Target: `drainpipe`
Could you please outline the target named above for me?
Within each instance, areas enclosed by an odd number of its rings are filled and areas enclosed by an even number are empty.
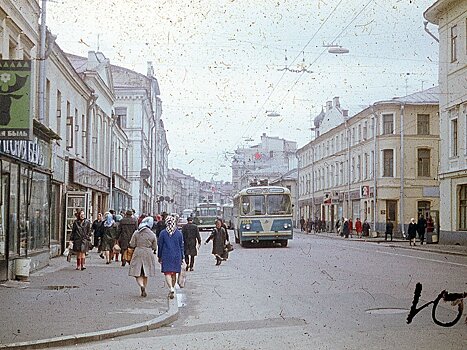
[[[404,177],[404,104],[401,104],[400,117],[400,174],[400,207],[399,218],[402,236],[405,237],[404,220],[404,212],[405,208],[404,203],[404,182],[405,184]]]
[[[427,27],[428,23],[428,21],[424,21],[424,28],[425,32],[429,34],[435,41],[439,43],[439,39],[434,35],[431,33]]]
[[[377,123],[378,121],[377,116],[374,110],[374,105],[371,106],[372,113],[374,117],[373,134],[374,151],[373,158],[373,184],[374,188],[373,193],[373,228],[376,233],[377,231],[377,203],[377,179],[378,163],[377,140]]]
[[[46,8],[47,0],[42,0],[41,11],[40,39],[39,64],[39,75],[38,98],[38,118],[41,123],[43,123],[45,118],[45,93],[46,71],[45,58],[46,52]]]

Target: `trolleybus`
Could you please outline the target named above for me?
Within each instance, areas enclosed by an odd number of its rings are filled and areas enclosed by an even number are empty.
[[[200,230],[207,229],[211,229],[215,227],[215,223],[216,219],[221,217],[222,215],[221,207],[219,203],[201,202],[203,203],[198,203],[193,214],[193,222],[197,225]]]
[[[261,241],[272,241],[281,244],[282,247],[286,247],[289,239],[293,239],[292,208],[291,194],[290,190],[284,187],[274,186],[259,186],[246,188],[240,191],[234,198],[234,218],[235,226],[234,230],[236,243],[240,243],[243,246],[250,243],[257,243]]]

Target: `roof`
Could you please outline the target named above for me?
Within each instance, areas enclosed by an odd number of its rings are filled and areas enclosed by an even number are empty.
[[[442,17],[443,13],[447,11],[450,8],[460,4],[462,0],[438,0],[432,5],[424,12],[424,18],[428,20],[430,22],[434,24],[439,25],[439,22]]]
[[[395,97],[390,100],[384,100],[373,103],[376,105],[379,104],[395,103],[400,104],[415,104],[413,105],[422,104],[439,104],[439,100],[440,90],[438,86],[424,90],[402,97]]]

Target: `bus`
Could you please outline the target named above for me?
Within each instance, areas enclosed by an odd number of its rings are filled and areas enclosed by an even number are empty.
[[[292,206],[291,195],[290,190],[284,187],[276,186],[259,186],[255,187],[249,187],[242,190],[234,197],[234,223],[235,241],[243,246],[253,243],[258,243],[261,241],[271,241],[275,243],[279,243],[282,247],[286,247],[289,239],[293,239]]]
[[[234,227],[233,207],[233,204],[226,204],[222,205],[222,217],[224,221],[224,222],[228,229],[233,229]]]
[[[221,207],[219,203],[201,202],[203,203],[198,203],[195,209],[193,219],[193,223],[197,225],[200,230],[207,229],[212,229],[215,227],[215,223],[216,219],[221,217],[222,215]]]

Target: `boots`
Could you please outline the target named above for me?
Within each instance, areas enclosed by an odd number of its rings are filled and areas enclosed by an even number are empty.
[[[77,270],[81,270],[81,258],[77,258],[76,269]]]

